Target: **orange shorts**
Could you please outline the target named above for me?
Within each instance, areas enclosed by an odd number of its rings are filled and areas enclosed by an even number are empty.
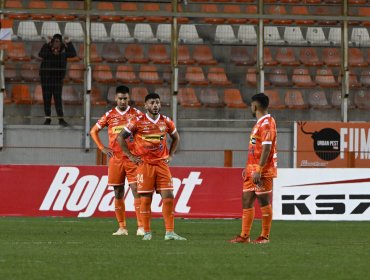
[[[121,155],[115,155],[109,159],[108,170],[108,185],[111,186],[116,186],[123,185],[125,182],[125,178],[126,176],[129,184],[134,183],[136,183],[136,173],[137,165],[135,164],[126,157]]]
[[[262,177],[259,185],[254,184],[253,181],[252,177],[249,177],[245,179],[243,183],[243,192],[255,192],[256,195],[258,195],[272,192],[273,184],[273,178],[271,177]]]
[[[153,165],[155,164],[143,163],[137,167],[137,173],[138,193],[151,193],[155,191],[157,192],[167,190],[173,190],[172,176],[170,172],[168,164],[161,160],[158,164]]]

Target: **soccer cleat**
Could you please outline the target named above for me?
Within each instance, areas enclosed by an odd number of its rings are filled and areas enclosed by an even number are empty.
[[[263,236],[259,236],[257,239],[252,241],[253,244],[262,244],[269,243],[269,238],[267,238]]]
[[[164,239],[165,240],[172,240],[183,241],[188,239],[185,238],[180,236],[174,232],[166,232]]]
[[[119,236],[122,235],[126,235],[127,237],[128,233],[128,230],[124,228],[119,228],[117,231],[112,234],[113,235]]]
[[[137,230],[136,235],[139,236],[144,236],[145,234],[144,228],[143,227],[139,227]]]
[[[150,232],[146,232],[145,231],[144,236],[142,240],[151,240],[152,238],[152,233]]]
[[[250,239],[249,235],[248,237],[243,237],[239,235],[234,238],[228,241],[231,243],[249,243],[251,242]]]

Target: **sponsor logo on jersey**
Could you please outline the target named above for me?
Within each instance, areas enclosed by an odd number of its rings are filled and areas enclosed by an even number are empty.
[[[125,125],[122,125],[118,126],[112,127],[112,133],[117,134],[118,134],[123,130],[124,126]]]

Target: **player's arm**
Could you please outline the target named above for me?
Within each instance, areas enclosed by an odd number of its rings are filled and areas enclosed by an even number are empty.
[[[254,172],[252,176],[254,184],[258,184],[260,183],[261,175],[262,168],[264,167],[266,163],[268,158],[271,151],[272,144],[270,143],[263,143],[262,145],[262,149],[259,165],[257,168],[256,172]]]
[[[134,155],[133,155],[129,149],[128,145],[126,141],[126,140],[129,136],[130,138],[131,132],[128,131],[126,127],[125,127],[118,136],[117,139],[118,142],[124,154],[126,154],[129,159],[133,162],[137,164],[141,163],[142,162],[141,158]]]
[[[108,147],[105,147],[101,141],[99,135],[100,129],[96,124],[91,128],[90,133],[90,134],[93,140],[99,149],[105,154],[109,157],[113,156],[113,150]]]
[[[174,154],[176,151],[178,147],[180,140],[180,136],[176,129],[170,136],[172,140],[169,152],[169,157],[167,158],[167,162],[168,162],[172,161]]]

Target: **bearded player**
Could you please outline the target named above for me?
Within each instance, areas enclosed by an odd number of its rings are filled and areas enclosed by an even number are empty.
[[[116,89],[115,99],[117,106],[103,115],[90,131],[92,138],[100,150],[109,157],[108,170],[108,186],[113,186],[115,195],[115,213],[119,226],[118,230],[112,234],[115,235],[128,235],[128,231],[126,225],[124,195],[124,190],[125,178],[126,178],[134,196],[134,203],[137,220],[137,235],[144,235],[144,231],[140,217],[140,198],[137,192],[136,173],[137,166],[123,153],[117,140],[117,137],[124,127],[129,123],[131,119],[135,119],[142,114],[139,110],[129,106],[130,97],[129,94],[129,88],[125,86],[118,86]],[[108,127],[109,147],[103,145],[99,137],[99,132],[106,126]],[[129,149],[133,149],[133,137],[126,139]]]
[[[265,94],[261,93],[252,96],[251,109],[253,116],[257,118],[257,122],[253,128],[250,138],[247,163],[246,167],[243,171],[242,176],[244,181],[243,186],[243,191],[242,202],[243,206],[242,223],[242,229],[241,234],[229,241],[232,243],[267,243],[269,242],[272,217],[271,196],[273,184],[273,180],[277,175],[276,129],[275,121],[268,112],[269,98]],[[262,214],[262,231],[259,237],[253,241],[250,240],[250,233],[255,214],[254,203],[257,198]]]

